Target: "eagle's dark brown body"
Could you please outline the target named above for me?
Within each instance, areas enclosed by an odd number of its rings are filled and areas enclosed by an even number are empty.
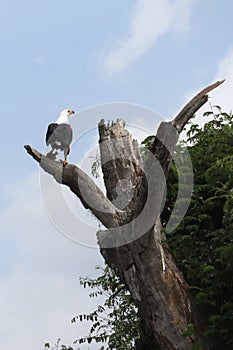
[[[47,156],[55,160],[57,154],[58,154],[55,150],[59,150],[64,152],[64,166],[67,162],[67,156],[70,152],[70,145],[72,141],[72,138],[73,134],[71,126],[69,125],[68,118],[71,114],[74,114],[74,111],[70,110],[66,110],[62,111],[56,123],[53,123],[49,124],[46,134],[46,145],[48,146],[50,145],[52,149],[51,151],[47,153]]]

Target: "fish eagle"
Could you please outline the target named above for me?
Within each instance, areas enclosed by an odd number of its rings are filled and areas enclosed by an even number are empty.
[[[51,146],[52,150],[45,155],[50,158],[55,160],[57,154],[58,154],[57,150],[63,151],[64,153],[64,158],[63,165],[65,166],[67,163],[67,155],[69,154],[70,150],[70,145],[72,141],[72,133],[73,135],[72,129],[69,123],[69,116],[75,113],[72,109],[66,109],[62,111],[61,112],[58,118],[55,123],[52,123],[48,125],[48,127],[46,135],[46,146]]]

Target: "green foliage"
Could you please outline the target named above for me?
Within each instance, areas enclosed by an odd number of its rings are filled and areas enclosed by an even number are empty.
[[[108,267],[102,268],[98,266],[96,268],[100,270],[102,273],[97,279],[84,278],[80,278],[80,284],[85,288],[89,288],[95,290],[89,294],[90,298],[101,296],[105,298],[103,306],[99,305],[97,309],[87,314],[82,314],[78,315],[72,319],[72,323],[76,322],[91,321],[92,323],[89,333],[86,337],[80,338],[73,342],[79,344],[97,342],[95,343],[107,342],[108,346],[102,349],[110,349],[129,350],[134,349],[135,339],[139,338],[139,324],[140,320],[138,314],[137,308],[135,307],[131,296],[124,285],[120,281],[113,271]]]
[[[189,325],[188,323],[187,329],[183,334],[184,337],[189,337],[193,335],[194,335],[195,329],[194,331],[194,326],[191,322]]]
[[[59,337],[58,339],[54,346],[51,346],[48,342],[44,344],[44,349],[42,350],[74,350],[74,348],[69,346],[67,347],[66,345],[62,344],[60,344],[61,340]],[[77,350],[79,350],[78,348]]]
[[[195,180],[194,191],[189,209],[184,219],[177,229],[167,236],[168,243],[173,252],[179,266],[184,273],[193,295],[196,306],[205,322],[205,334],[211,349],[225,350],[232,349],[233,345],[232,327],[233,315],[233,299],[232,295],[233,279],[233,238],[232,234],[233,228],[233,115],[224,113],[218,105],[213,111],[204,114],[214,118],[201,129],[196,125],[192,125],[188,133],[188,149],[192,160]],[[169,185],[167,201],[163,215],[163,224],[166,225],[176,199],[177,189],[176,169],[173,164],[170,172],[168,181]]]
[[[153,135],[149,135],[151,136],[146,137],[146,139],[145,139],[141,142],[140,153],[141,156],[143,160],[146,160],[148,156],[148,150],[150,150],[155,140],[155,136]]]

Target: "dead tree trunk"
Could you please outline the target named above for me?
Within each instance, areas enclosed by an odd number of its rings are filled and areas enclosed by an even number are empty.
[[[28,153],[37,161],[44,170],[52,175],[56,180],[69,187],[80,199],[85,208],[90,209],[95,216],[105,225],[107,231],[98,231],[97,236],[100,251],[106,262],[116,273],[127,286],[132,295],[147,326],[151,332],[152,336],[161,349],[170,350],[191,350],[195,342],[202,337],[195,312],[192,307],[187,285],[181,272],[178,268],[162,236],[160,213],[163,201],[166,182],[165,181],[172,160],[172,156],[180,133],[188,121],[194,114],[208,99],[207,93],[222,83],[222,81],[207,87],[194,97],[183,109],[173,121],[167,123],[162,122],[158,130],[153,144],[144,161],[140,157],[137,143],[126,130],[123,121],[119,120],[110,125],[101,120],[99,124],[99,139],[102,168],[107,194],[107,198],[90,178],[80,169],[74,165],[69,164],[65,167],[41,154],[29,146],[25,146]],[[191,323],[195,328],[195,334],[185,338],[183,334]],[[91,203],[96,203],[92,207]]]

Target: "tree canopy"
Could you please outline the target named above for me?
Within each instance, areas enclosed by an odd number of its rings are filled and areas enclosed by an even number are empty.
[[[194,190],[190,206],[183,220],[176,230],[167,236],[168,243],[180,268],[183,272],[191,290],[198,310],[203,321],[204,334],[211,349],[231,349],[233,345],[232,327],[233,315],[233,297],[232,293],[233,281],[233,238],[232,234],[233,224],[233,157],[232,153],[233,145],[233,116],[222,111],[219,106],[215,106],[212,111],[205,113],[204,116],[211,116],[212,120],[206,123],[202,129],[194,123],[189,130],[187,143],[192,143],[188,148],[192,161],[194,172]],[[168,214],[168,207],[174,203],[177,187],[175,170],[172,166],[168,182],[170,186],[168,193],[167,204],[164,213],[165,218]]]

